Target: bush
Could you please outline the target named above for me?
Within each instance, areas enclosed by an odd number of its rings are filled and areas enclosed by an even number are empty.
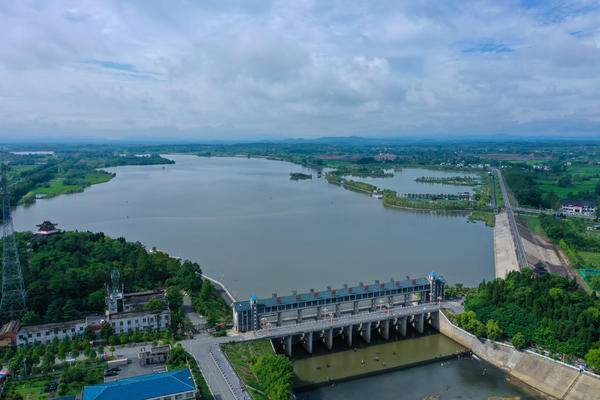
[[[275,400],[288,400],[292,393],[292,385],[294,380],[293,365],[291,361],[286,356],[274,354],[269,354],[259,358],[257,362],[251,368],[264,386],[266,392],[270,399]]]
[[[519,350],[524,348],[526,345],[526,340],[524,336],[521,332],[518,332],[518,333],[514,335],[512,339],[512,343],[515,348]]]

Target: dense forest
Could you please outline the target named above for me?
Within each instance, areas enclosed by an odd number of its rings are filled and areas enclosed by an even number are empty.
[[[70,232],[45,238],[36,238],[29,232],[17,233],[17,239],[30,312],[24,318],[24,322],[51,322],[82,317],[85,312],[100,312],[104,311],[105,284],[109,282],[112,269],[118,270],[126,291],[137,291],[150,289],[160,286],[177,285],[191,292],[199,292],[203,282],[195,275],[201,272],[199,265],[188,261],[182,262],[161,252],[149,252],[138,242],[127,242],[124,238],[112,239],[102,233],[78,232]]]
[[[466,313],[457,316],[457,323],[478,336],[487,337],[491,325],[496,325],[498,329],[492,326],[492,334],[497,337],[502,334],[510,338],[525,339],[521,345],[534,344],[558,353],[569,356],[584,357],[592,349],[600,347],[600,302],[595,295],[588,295],[574,282],[560,276],[549,274],[535,277],[529,269],[525,269],[521,272],[511,272],[505,280],[499,279],[481,283],[478,288],[469,292],[465,304]]]

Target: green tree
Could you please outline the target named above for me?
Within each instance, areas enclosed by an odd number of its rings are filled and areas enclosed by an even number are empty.
[[[21,319],[21,323],[24,325],[31,324],[36,324],[41,322],[41,319],[37,312],[33,310],[31,310],[26,313],[25,313]]]
[[[165,308],[166,305],[164,301],[155,297],[151,297],[144,307],[147,309],[161,309]]]
[[[115,334],[115,330],[114,329],[110,323],[105,323],[102,327],[100,331],[100,335],[106,343],[107,342],[108,342],[110,337],[114,335]]]
[[[168,288],[166,293],[169,304],[169,308],[173,311],[179,311],[181,308],[183,304],[183,296],[179,288],[174,286]]]
[[[526,340],[524,336],[521,332],[519,332],[514,335],[512,339],[512,343],[515,348],[519,350],[524,348],[526,345]]]
[[[558,186],[563,187],[568,187],[573,186],[572,179],[571,175],[569,175],[567,174],[560,177],[558,181]]]
[[[595,348],[597,349],[591,349],[587,354],[585,358],[588,365],[594,368],[595,371],[600,371],[600,348]]]
[[[493,320],[491,319],[487,321],[486,327],[487,333],[487,337],[492,340],[496,340],[502,335],[502,331],[498,324]]]
[[[90,341],[91,341],[95,340],[96,336],[96,332],[89,326],[87,326],[84,331],[84,336],[85,340]]]

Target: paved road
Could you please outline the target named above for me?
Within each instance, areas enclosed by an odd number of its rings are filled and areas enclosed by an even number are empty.
[[[194,327],[197,331],[204,329],[206,327],[206,323],[205,319],[199,316],[196,312],[193,306],[190,298],[187,293],[184,293],[182,309],[185,315],[191,322]]]
[[[519,267],[523,268],[528,266],[528,264],[524,248],[519,234],[518,229],[506,187],[503,179],[502,174],[500,169],[494,168],[497,172],[500,185],[505,205],[505,207],[508,217],[512,235],[516,250]]]
[[[234,387],[241,388],[242,384],[233,373],[224,374],[222,368],[215,360],[215,358],[222,359],[219,357],[214,357],[214,353],[221,353],[218,345],[231,340],[228,338],[215,338],[207,334],[196,335],[194,339],[186,340],[180,342],[186,351],[192,355],[196,360],[200,368],[215,399],[228,400],[232,400],[245,399],[245,397],[238,396],[234,390]]]
[[[513,210],[518,212],[535,213],[540,214],[540,213],[548,215],[556,215],[560,214],[557,211],[553,210],[542,209],[520,208],[514,208]],[[595,219],[595,216],[581,215],[568,215],[569,217],[573,217],[587,219]]]

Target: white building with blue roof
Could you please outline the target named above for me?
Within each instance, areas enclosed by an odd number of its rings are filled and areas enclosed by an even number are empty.
[[[182,369],[163,373],[144,375],[96,385],[84,387],[83,394],[83,400],[177,400],[194,399],[197,391],[196,385],[192,375],[189,369]]]

